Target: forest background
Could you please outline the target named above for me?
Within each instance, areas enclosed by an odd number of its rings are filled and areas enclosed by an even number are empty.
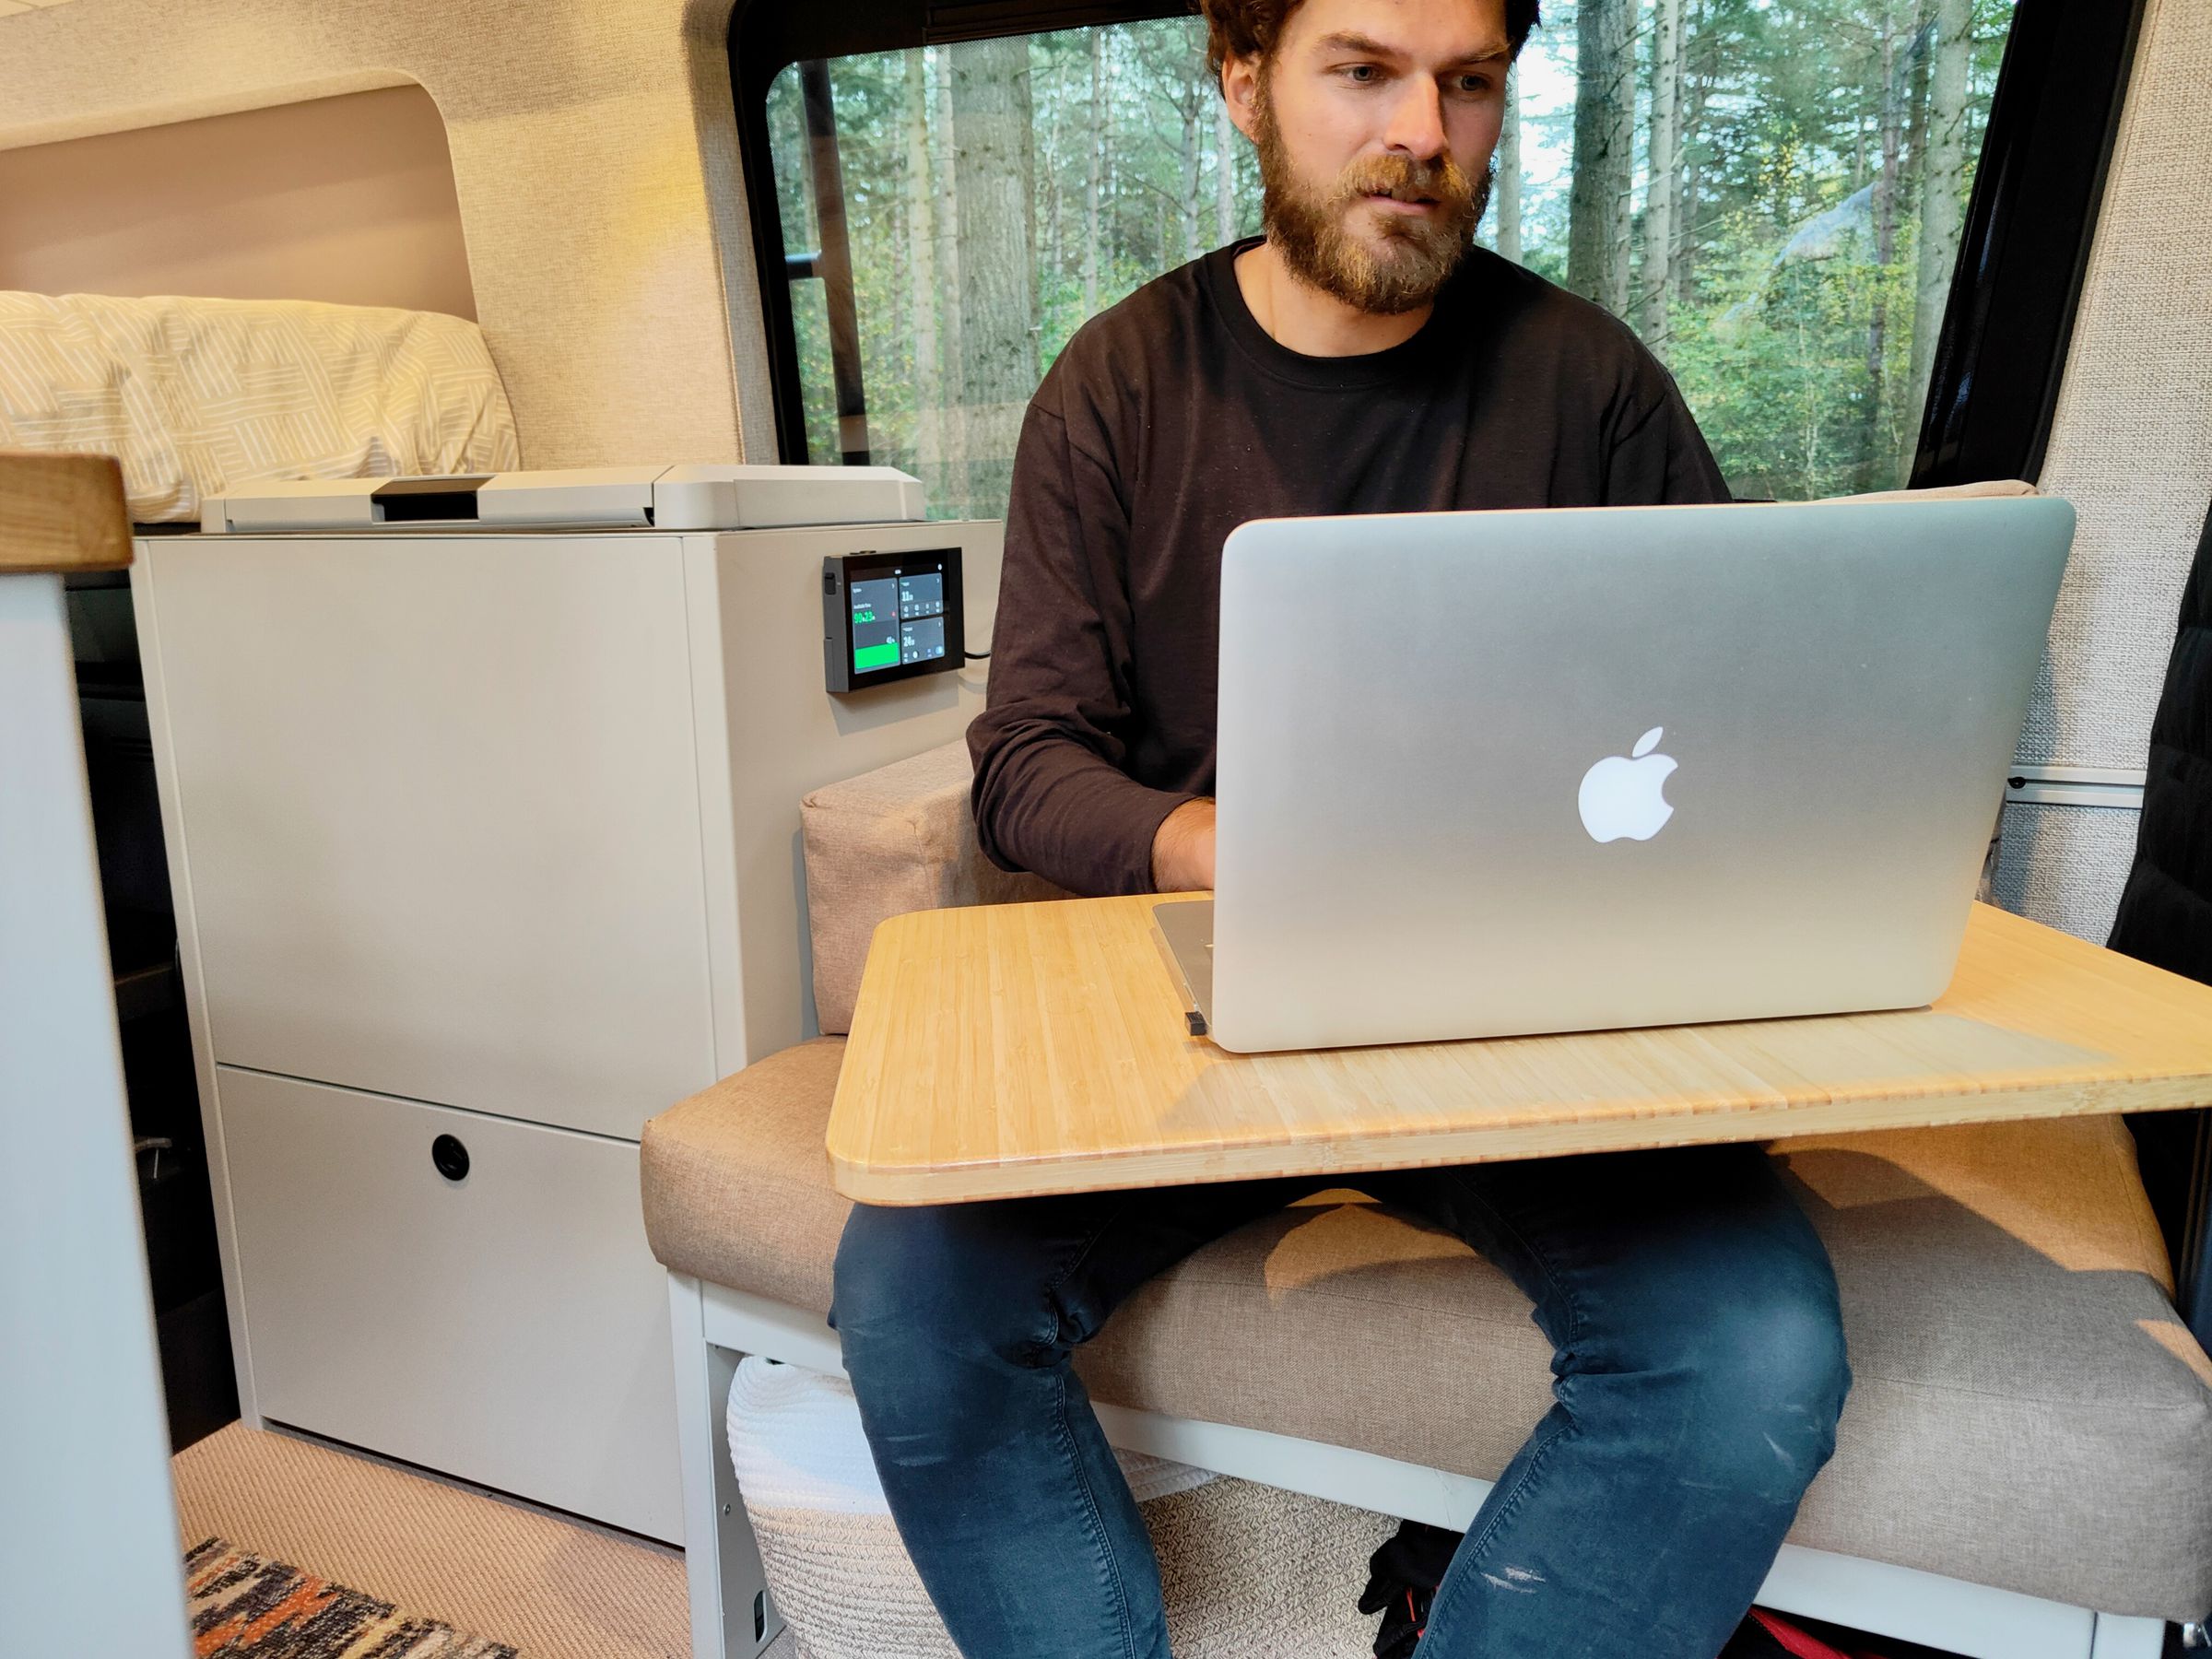
[[[1514,70],[1492,202],[1477,241],[1615,312],[1669,365],[1738,497],[1792,500],[1901,486],[1909,475],[1971,180],[2009,24],[2013,0],[1552,0]],[[770,91],[769,114],[786,253],[799,257],[792,295],[811,461],[865,453],[923,478],[934,517],[1002,516],[1022,407],[1080,323],[1155,276],[1260,227],[1258,167],[1206,69],[1204,24],[1174,18],[842,58],[813,72],[830,107],[807,120],[801,65],[786,70]],[[822,241],[841,220],[858,328],[841,419]]]

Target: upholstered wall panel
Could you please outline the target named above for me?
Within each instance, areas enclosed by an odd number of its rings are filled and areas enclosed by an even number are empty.
[[[404,86],[48,144],[0,149],[0,288],[41,293],[305,300],[436,312],[475,321],[476,306],[444,127],[433,101],[420,87]]]
[[[2140,769],[2171,645],[2183,578],[2212,493],[2212,171],[2205,153],[2212,130],[2212,6],[2202,0],[2153,0],[2148,8],[2041,485],[2076,503],[2080,526],[2019,754],[2024,764]],[[2042,808],[2028,846],[2007,848],[2000,893],[2015,909],[2102,942],[2128,863],[2111,851],[2134,834],[2133,814]],[[2006,816],[2007,842],[2027,834],[2018,807]]]
[[[2135,846],[2138,817],[2132,809],[2015,803],[2006,806],[2003,818],[2003,841],[1992,897],[2004,908],[2100,944],[2109,935]]]
[[[0,18],[7,95],[0,103],[0,147],[11,147],[415,81],[433,96],[446,126],[479,320],[513,403],[525,464],[537,466],[743,458],[750,431],[756,458],[773,458],[763,358],[751,310],[734,334],[715,236],[744,226],[723,45],[732,0],[605,0],[536,7],[499,0],[78,0],[66,6]],[[727,249],[732,270],[750,272],[750,253],[740,240]]]

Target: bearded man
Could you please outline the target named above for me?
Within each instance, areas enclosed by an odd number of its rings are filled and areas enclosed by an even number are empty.
[[[1724,500],[1724,480],[1667,373],[1613,317],[1470,243],[1501,124],[1506,72],[1536,19],[1536,0],[1204,0],[1230,113],[1259,149],[1266,236],[1223,248],[1152,282],[1083,327],[1056,361],[1028,410],[1016,462],[987,709],[971,728],[976,824],[988,854],[1084,895],[1211,888],[1219,557],[1228,532],[1254,516]],[[1713,1658],[1748,1606],[1813,1477],[1828,1459],[1849,1381],[1834,1278],[1822,1245],[1758,1145],[1738,1144],[1370,1174],[1356,1183],[1374,1198],[1453,1231],[1513,1277],[1556,1350],[1554,1402],[1482,1503],[1437,1592],[1418,1652],[1434,1659]],[[1144,1525],[1069,1360],[1135,1288],[1206,1242],[1340,1180],[1312,1178],[914,1208],[854,1208],[837,1257],[833,1319],[890,1510],[934,1601],[967,1659],[1167,1659],[1159,1572]],[[1387,1325],[1367,1354],[1386,1366],[1390,1343],[1431,1339]]]

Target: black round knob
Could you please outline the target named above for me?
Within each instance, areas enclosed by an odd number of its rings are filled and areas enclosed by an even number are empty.
[[[453,1135],[440,1135],[432,1141],[431,1153],[433,1164],[441,1174],[451,1181],[458,1182],[467,1176],[470,1167],[470,1156],[465,1145]]]

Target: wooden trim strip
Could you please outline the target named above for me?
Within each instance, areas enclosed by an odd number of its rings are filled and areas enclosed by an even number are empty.
[[[103,454],[0,452],[0,573],[89,571],[125,568],[132,562],[133,549],[120,465],[114,457]]]

